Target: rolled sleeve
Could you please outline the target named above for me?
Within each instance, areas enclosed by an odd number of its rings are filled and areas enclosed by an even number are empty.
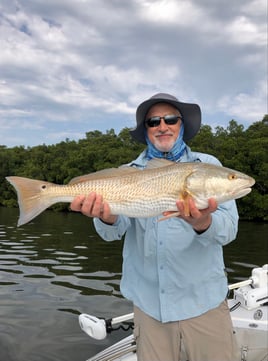
[[[233,241],[236,237],[238,229],[238,218],[239,218],[235,201],[229,201],[224,203],[218,207],[217,211],[212,214],[212,221],[210,227],[204,232],[200,235],[196,234],[196,239],[200,242],[205,246],[208,246],[212,242],[216,242],[223,246]]]

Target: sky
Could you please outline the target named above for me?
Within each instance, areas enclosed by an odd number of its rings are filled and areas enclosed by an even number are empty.
[[[156,93],[165,92],[175,95],[181,101],[200,104],[202,112],[202,122],[214,128],[218,126],[226,127],[232,118],[246,128],[255,122],[262,120],[267,111],[267,4],[266,0],[87,0],[0,0],[0,144],[8,147],[21,146],[30,147],[42,144],[55,144],[67,139],[74,140],[85,138],[86,132],[97,130],[104,132],[113,128],[117,134],[125,127],[135,128],[135,113],[138,105]]]

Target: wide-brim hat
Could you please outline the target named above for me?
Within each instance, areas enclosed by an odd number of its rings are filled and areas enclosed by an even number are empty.
[[[146,116],[149,110],[154,104],[161,103],[166,103],[170,104],[179,110],[182,116],[182,120],[184,124],[184,135],[183,137],[184,141],[187,141],[194,137],[198,132],[200,128],[201,124],[201,111],[199,105],[190,103],[181,102],[175,97],[169,94],[165,93],[158,93],[153,96],[139,105],[136,112],[136,128],[129,131],[134,140],[138,141],[142,143],[146,144],[145,133],[145,124],[144,124]]]

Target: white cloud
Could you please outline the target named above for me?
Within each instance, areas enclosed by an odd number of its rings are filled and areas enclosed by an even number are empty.
[[[233,114],[233,118],[241,120],[245,120],[249,125],[254,118],[256,122],[262,120],[264,113],[268,114],[267,103],[267,82],[263,79],[257,86],[246,93],[245,92],[241,92],[237,94],[233,97],[226,95],[221,98],[218,103],[219,108],[225,113],[229,114]],[[266,103],[266,108],[263,107]]]
[[[253,0],[249,1],[246,1],[246,2],[242,4],[242,9],[248,16],[258,18],[264,19],[266,18],[267,20],[267,4],[266,0]]]
[[[225,32],[231,42],[242,45],[253,44],[251,45],[265,47],[267,44],[267,24],[259,24],[255,23],[250,19],[244,16],[238,16],[229,24]]]
[[[267,4],[262,0],[247,0],[225,3],[212,0],[109,0],[86,0],[29,0],[25,2],[13,0],[2,0],[0,6],[0,98],[0,131],[4,131],[2,141],[14,144],[14,136],[2,125],[21,120],[44,128],[41,135],[37,128],[24,140],[26,144],[42,142],[53,128],[54,134],[62,134],[60,127],[64,124],[66,132],[77,136],[87,131],[88,126],[103,130],[114,127],[120,130],[130,123],[134,124],[136,107],[141,101],[159,91],[174,92],[181,100],[199,102],[205,116],[225,112],[230,119],[237,116],[248,124],[259,119],[267,109],[266,97],[267,89],[261,84],[266,76],[267,54],[266,14]],[[17,129],[24,129],[17,122]],[[241,116],[247,112],[247,118]]]
[[[196,28],[198,22],[202,21],[203,11],[191,1],[183,0],[179,2],[175,0],[137,0],[138,4],[141,6],[140,11],[140,16],[148,22],[154,23],[159,26],[167,26],[174,25],[179,27],[184,26],[191,26],[194,24]]]

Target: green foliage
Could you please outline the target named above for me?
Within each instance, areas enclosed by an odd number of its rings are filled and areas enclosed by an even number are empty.
[[[231,120],[227,128],[217,127],[213,135],[211,128],[207,126],[202,126],[199,133],[189,144],[193,150],[211,154],[215,156],[221,161],[224,166],[241,171],[253,177],[256,181],[253,191],[247,196],[237,200],[240,217],[241,219],[268,220],[268,115],[265,115],[262,121],[253,123],[248,129],[244,130],[243,125],[239,125],[235,120]]]
[[[136,158],[139,153],[144,149],[144,145],[134,142],[130,136],[128,128],[124,128],[117,136],[112,128],[104,133],[97,130],[86,133],[85,137],[76,142],[68,140],[54,145],[41,145],[33,147],[21,147],[8,148],[4,145],[0,147],[0,205],[11,207],[17,206],[16,195],[12,186],[7,183],[4,177],[14,175],[44,180],[60,184],[66,184],[74,177],[106,168],[115,167],[125,164]],[[217,126],[214,133],[209,125],[203,125],[198,135],[188,145],[194,150],[214,155],[221,161],[223,165],[243,172],[255,178],[256,184],[252,192],[247,196],[237,201],[241,219],[268,220],[268,114],[262,120],[255,123],[245,130],[243,126],[232,119],[226,129]],[[57,204],[52,209],[63,210],[68,208],[68,204]]]

